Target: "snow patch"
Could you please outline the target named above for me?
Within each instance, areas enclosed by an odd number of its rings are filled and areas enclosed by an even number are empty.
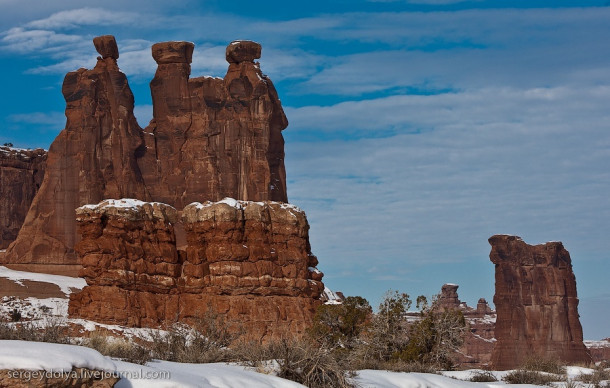
[[[0,340],[0,369],[12,369],[35,370],[57,371],[66,372],[71,371],[73,367],[93,369],[108,371],[112,372],[116,371],[116,364],[93,349],[71,345],[55,344],[38,342],[34,342],[11,340]]]
[[[85,279],[81,278],[75,278],[66,276],[37,273],[27,272],[12,270],[3,266],[0,266],[0,277],[6,278],[15,282],[20,285],[23,285],[22,281],[25,280],[56,284],[64,294],[68,295],[72,292],[71,289],[77,289],[79,290],[83,288],[87,285]]]

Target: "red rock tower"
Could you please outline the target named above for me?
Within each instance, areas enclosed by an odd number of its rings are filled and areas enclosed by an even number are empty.
[[[488,240],[491,245],[490,259],[495,265],[495,292],[494,301],[497,312],[495,335],[497,340],[492,355],[492,363],[495,369],[504,370],[518,367],[528,358],[534,356],[549,358],[555,358],[567,363],[589,363],[591,358],[583,343],[583,335],[578,313],[578,302],[575,277],[572,270],[570,255],[560,242],[552,242],[534,246],[526,244],[519,236],[495,235]]]
[[[136,160],[136,152],[142,145],[142,131],[133,115],[134,99],[125,75],[117,67],[118,50],[114,36],[107,35],[94,38],[94,45],[100,56],[94,69],[88,70],[82,68],[67,74],[64,80],[62,90],[66,103],[66,125],[49,148],[44,180],[32,203],[18,237],[8,248],[3,261],[17,268],[25,264],[30,271],[62,273],[75,275],[80,266],[73,248],[78,239],[76,232],[76,208],[87,203],[97,203],[106,198],[136,197],[145,200],[149,200]]]
[[[261,57],[261,45],[250,41],[234,41],[227,48],[225,56],[230,65],[224,78],[204,77],[190,78],[193,44],[189,42],[166,42],[153,45],[152,54],[159,67],[150,85],[153,101],[153,120],[145,130],[146,152],[139,160],[146,184],[155,200],[170,204],[180,209],[192,202],[204,200],[218,201],[225,197],[255,201],[269,200],[287,202],[284,156],[284,140],[281,132],[288,124],[276,91],[270,79],[261,72],[257,59]]]

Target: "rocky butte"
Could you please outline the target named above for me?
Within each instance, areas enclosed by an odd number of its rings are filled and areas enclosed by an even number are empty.
[[[16,237],[25,219],[29,208],[43,180],[47,154],[46,150],[40,149],[31,150],[19,149],[0,145],[0,249],[5,249]]]
[[[152,327],[179,322],[192,323],[210,313],[220,315],[234,331],[243,331],[249,339],[263,340],[303,334],[311,322],[324,288],[308,238],[309,225],[303,211],[287,203],[283,131],[288,124],[272,82],[254,61],[261,57],[261,45],[248,41],[233,41],[225,50],[229,66],[225,78],[189,77],[194,44],[186,42],[168,42],[152,45],[152,55],[159,67],[150,85],[153,101],[153,118],[147,129],[140,128],[133,114],[134,100],[125,75],[118,68],[119,51],[114,36],[95,37],[94,46],[100,55],[93,70],[82,69],[66,74],[62,90],[66,103],[67,125],[49,148],[45,175],[16,240],[9,246],[3,261],[11,266],[36,271],[84,276],[88,286],[70,298],[69,315],[105,323]]]
[[[591,357],[583,342],[583,335],[578,312],[578,302],[575,277],[573,273],[570,255],[561,242],[551,242],[534,246],[526,244],[519,236],[495,235],[488,240],[491,246],[490,259],[495,265],[495,290],[494,302],[497,313],[495,332],[496,343],[492,355],[492,367],[502,370],[518,367],[529,357],[536,356],[555,358],[572,365],[580,363],[585,364],[591,362]]]
[[[263,340],[303,334],[310,325],[324,287],[321,281],[323,274],[316,269],[317,259],[311,252],[308,237],[308,224],[303,211],[287,203],[240,201],[228,199],[218,202],[192,203],[184,209],[181,216],[169,205],[126,199],[105,201],[97,205],[87,205],[77,209],[79,231],[83,238],[75,247],[84,264],[82,274],[89,285],[70,297],[69,312],[71,316],[112,324],[153,327],[178,321],[192,323],[210,313],[221,315],[233,331],[242,331],[248,339]],[[184,225],[187,243],[186,250],[177,250],[174,225],[180,216]]]
[[[80,239],[77,230],[75,209],[86,204],[96,204],[107,198],[137,198],[144,201],[159,201],[181,210],[191,202],[208,200],[217,201],[227,196],[242,200],[287,202],[282,131],[288,124],[273,84],[261,71],[258,63],[253,61],[261,56],[261,45],[248,41],[234,41],[225,50],[229,68],[224,78],[200,77],[190,79],[190,66],[194,44],[186,42],[168,42],[155,44],[151,52],[159,67],[150,85],[153,99],[153,118],[148,127],[142,131],[133,115],[134,99],[126,78],[117,65],[119,53],[114,36],[95,37],[94,45],[100,55],[93,70],[82,69],[66,74],[62,89],[66,104],[66,125],[49,149],[45,176],[16,239],[8,248],[1,262],[17,269],[77,275],[81,261],[74,248]],[[179,241],[183,236],[180,219],[176,228]]]

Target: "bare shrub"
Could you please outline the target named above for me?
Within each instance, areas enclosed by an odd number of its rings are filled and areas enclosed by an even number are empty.
[[[499,380],[496,377],[492,372],[488,371],[473,371],[475,372],[471,372],[471,377],[470,375],[469,381],[474,382],[495,382]]]
[[[15,308],[10,311],[9,315],[12,321],[12,322],[16,322],[20,321],[22,316],[20,311],[17,309]]]
[[[171,361],[189,363],[203,363],[227,361],[231,358],[228,346],[236,340],[241,334],[239,330],[236,334],[225,324],[224,319],[212,312],[208,312],[203,318],[197,319],[192,327],[181,324],[175,324],[166,333],[156,332],[151,332],[151,347],[153,358]]]
[[[605,367],[601,365],[596,367],[592,373],[584,374],[580,374],[577,379],[585,383],[590,384],[595,388],[601,388],[610,387],[610,370],[603,368]]]
[[[558,359],[550,357],[533,356],[526,359],[521,366],[521,369],[532,371],[537,371],[550,373],[558,375],[566,375],[566,367]]]
[[[151,360],[150,350],[135,343],[126,341],[123,339],[107,336],[97,333],[93,333],[89,338],[84,341],[83,345],[96,350],[106,356],[117,358],[125,361],[142,365]]]
[[[551,383],[559,380],[557,375],[551,374],[545,372],[521,369],[519,369],[510,372],[503,377],[502,380],[510,384],[521,384],[544,385],[551,385]]]
[[[275,361],[276,372],[279,377],[291,380],[312,388],[334,387],[341,388],[347,388],[352,386],[347,379],[349,372],[344,370],[333,355],[332,350],[324,346],[320,346],[314,342],[310,341],[289,339],[283,339],[263,345],[256,342],[241,343],[235,347],[235,356],[242,360],[243,364],[262,370],[266,369],[270,361]]]
[[[14,323],[0,322],[0,339],[11,340],[18,340],[42,342],[61,343],[66,344],[71,343],[68,331],[68,327],[64,319],[57,318],[47,318],[40,322],[33,322],[33,321]]]

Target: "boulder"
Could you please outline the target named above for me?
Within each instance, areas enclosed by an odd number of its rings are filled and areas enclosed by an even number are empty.
[[[554,358],[570,364],[588,364],[592,358],[583,343],[582,327],[579,320],[577,290],[570,255],[561,242],[549,242],[545,244],[533,245],[526,244],[519,236],[495,235],[488,240],[491,245],[490,260],[495,264],[495,292],[494,301],[497,311],[495,337],[497,341],[492,354],[493,367],[500,370],[517,368],[528,358],[533,357]]]

